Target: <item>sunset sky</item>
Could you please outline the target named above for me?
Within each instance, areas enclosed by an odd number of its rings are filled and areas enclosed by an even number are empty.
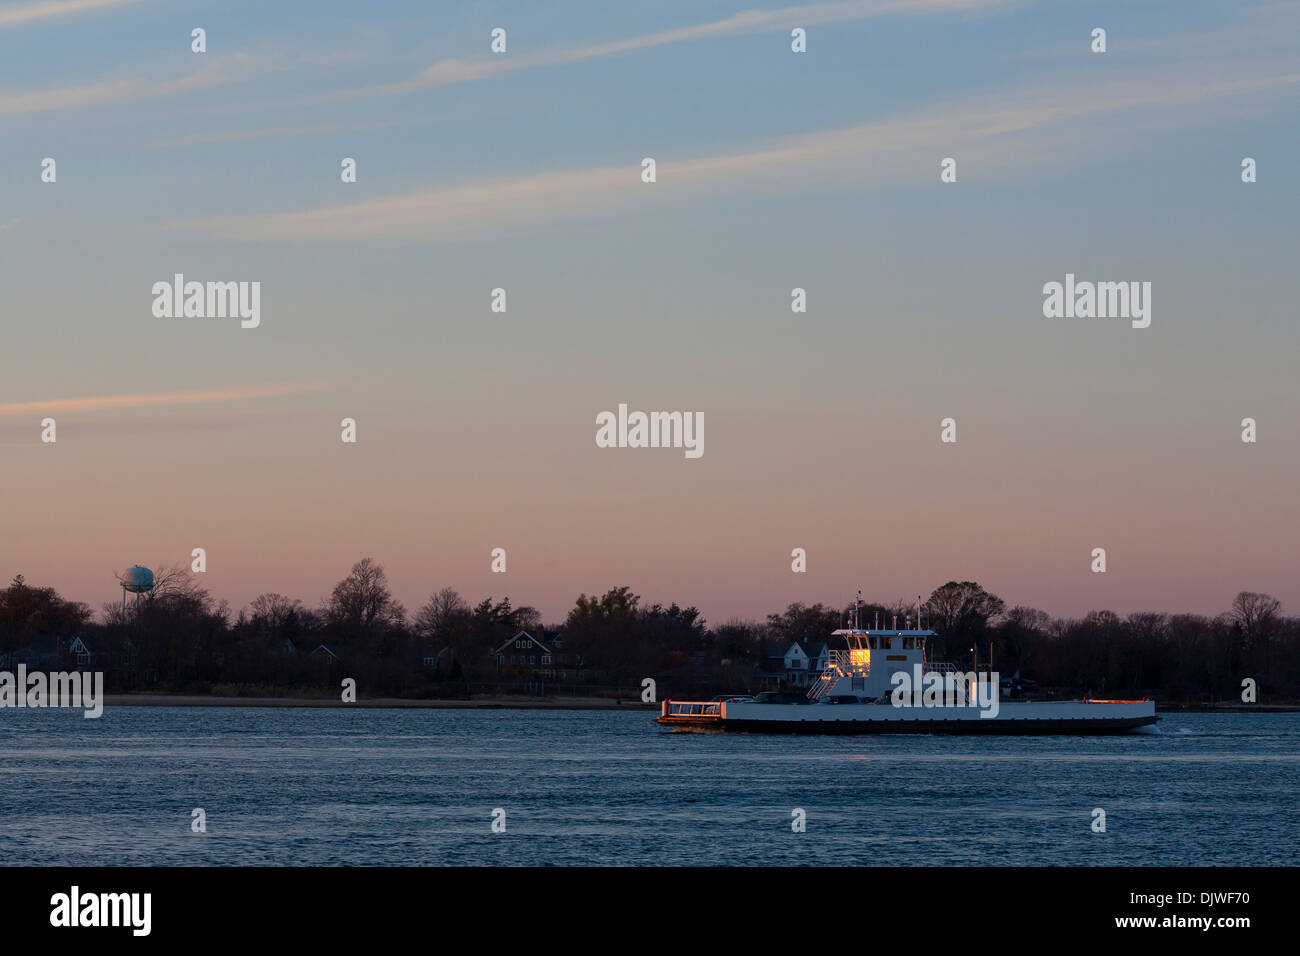
[[[0,570],[98,607],[120,595],[112,572],[208,554],[204,585],[237,610],[265,590],[317,602],[364,555],[380,561],[410,611],[445,585],[473,600],[506,594],[559,622],[578,595],[626,584],[647,600],[698,605],[710,622],[765,615],[792,602],[912,599],[951,579],[978,581],[1008,601],[1075,617],[1093,609],[1222,612],[1240,589],[1270,592],[1300,615],[1300,404],[1296,275],[1300,213],[1300,4],[1277,2],[1117,3],[853,0],[785,6],[679,0],[651,3],[22,1],[0,4]],[[706,451],[597,448],[595,417],[617,407],[703,412]],[[193,281],[260,281],[262,322],[153,316],[151,286],[178,273]],[[1043,284],[1078,279],[1152,283],[1152,323],[1043,317]],[[359,442],[340,442],[342,418],[357,419]],[[957,183],[939,182],[942,158],[957,159]],[[494,547],[507,549],[508,573],[489,572]],[[507,53],[488,51],[493,27],[507,30]],[[791,52],[791,27],[807,29],[807,53]],[[807,289],[808,313],[791,313],[792,288]],[[791,573],[792,548],[807,549],[808,573]],[[1258,183],[1241,182],[1242,157],[1258,161]],[[357,159],[358,182],[340,182],[342,158]],[[1092,28],[1107,29],[1107,53],[1090,52]],[[42,418],[57,419],[57,443],[40,442]],[[190,52],[192,28],[206,29],[208,53]],[[507,289],[508,312],[489,311],[493,288]],[[1244,417],[1258,420],[1258,443],[1240,441]],[[656,158],[658,182],[641,183],[642,158]],[[940,443],[943,418],[956,418],[958,442]],[[1107,549],[1107,573],[1089,571],[1095,547]],[[41,182],[42,158],[57,160],[57,182]]]

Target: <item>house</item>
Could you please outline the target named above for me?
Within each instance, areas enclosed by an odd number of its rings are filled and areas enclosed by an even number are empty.
[[[774,673],[782,673],[784,669],[784,662],[785,654],[789,646],[788,642],[778,641],[765,641],[763,645],[763,655],[762,668],[766,671]]]
[[[77,670],[87,670],[91,668],[93,655],[88,642],[83,637],[74,637],[67,643],[67,653],[75,663]]]
[[[320,644],[306,656],[309,661],[323,661],[327,667],[332,667],[337,664],[341,663],[342,653],[341,649],[336,645],[330,645]]]
[[[138,658],[138,654],[134,644],[129,637],[123,643],[121,649],[121,670],[129,672],[133,672]]]
[[[788,642],[766,642],[764,652],[764,670],[770,675],[778,675],[781,682],[793,687],[805,687],[815,682],[827,665],[829,657],[828,644],[805,641]]]
[[[453,657],[453,655],[450,647],[444,647],[435,653],[430,647],[421,656],[420,662],[422,667],[429,668],[440,668],[445,664],[449,665]]]
[[[562,675],[559,669],[563,663],[560,652],[563,646],[563,638],[559,633],[538,628],[531,628],[519,631],[494,651],[493,656],[499,668],[526,669],[535,676],[555,678]]]
[[[798,687],[807,686],[814,682],[825,669],[829,657],[828,648],[825,643],[814,643],[806,641],[796,641],[791,644],[784,657],[785,670],[787,683]]]
[[[79,636],[59,636],[43,635],[35,638],[29,646],[10,655],[12,665],[22,663],[30,669],[61,670],[72,668],[79,670],[86,670],[92,668],[93,656],[89,640]]]

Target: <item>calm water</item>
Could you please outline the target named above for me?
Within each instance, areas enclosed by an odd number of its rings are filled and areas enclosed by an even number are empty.
[[[1300,715],[1166,715],[1159,734],[1107,738],[813,737],[669,733],[654,725],[651,712],[381,710],[116,707],[89,721],[77,711],[0,710],[0,861],[6,864],[875,864],[1300,864]],[[207,813],[207,834],[191,834],[191,810],[201,806]],[[807,833],[791,833],[791,810],[806,810]],[[1107,812],[1106,834],[1089,829],[1094,806]],[[491,813],[505,808],[507,833],[490,832]]]

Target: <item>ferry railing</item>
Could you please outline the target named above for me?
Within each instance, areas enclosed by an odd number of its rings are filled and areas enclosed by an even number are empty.
[[[933,671],[942,674],[956,674],[963,673],[960,668],[950,663],[946,662],[926,661],[924,666],[927,671]]]
[[[837,677],[827,674],[823,674],[816,683],[811,686],[806,695],[809,700],[820,700],[833,686]]]
[[[663,704],[662,716],[669,717],[717,717],[721,715],[720,702],[683,702],[667,700]]]
[[[837,680],[852,667],[861,665],[853,665],[849,651],[829,650],[827,664],[819,678],[809,689],[806,695],[809,700],[819,700],[827,694]]]
[[[823,674],[843,674],[852,672],[857,676],[867,674],[870,670],[870,659],[854,662],[850,651],[843,651],[833,650],[828,652],[828,662]]]

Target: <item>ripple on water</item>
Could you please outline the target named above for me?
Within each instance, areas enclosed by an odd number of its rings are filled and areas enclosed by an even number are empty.
[[[1158,734],[1109,737],[785,736],[665,733],[646,712],[118,707],[91,722],[70,711],[8,710],[0,718],[0,857],[10,864],[339,865],[731,864],[904,865],[1056,864],[1075,865],[1297,864],[1297,840],[1278,838],[1278,822],[1293,819],[1300,792],[1300,714],[1181,714]],[[207,834],[191,833],[191,811],[198,806],[207,812]],[[1092,833],[1091,812],[1098,806],[1107,812],[1107,832]],[[794,834],[790,825],[794,808],[805,810],[808,831]],[[491,813],[506,809],[507,833],[490,832]]]

